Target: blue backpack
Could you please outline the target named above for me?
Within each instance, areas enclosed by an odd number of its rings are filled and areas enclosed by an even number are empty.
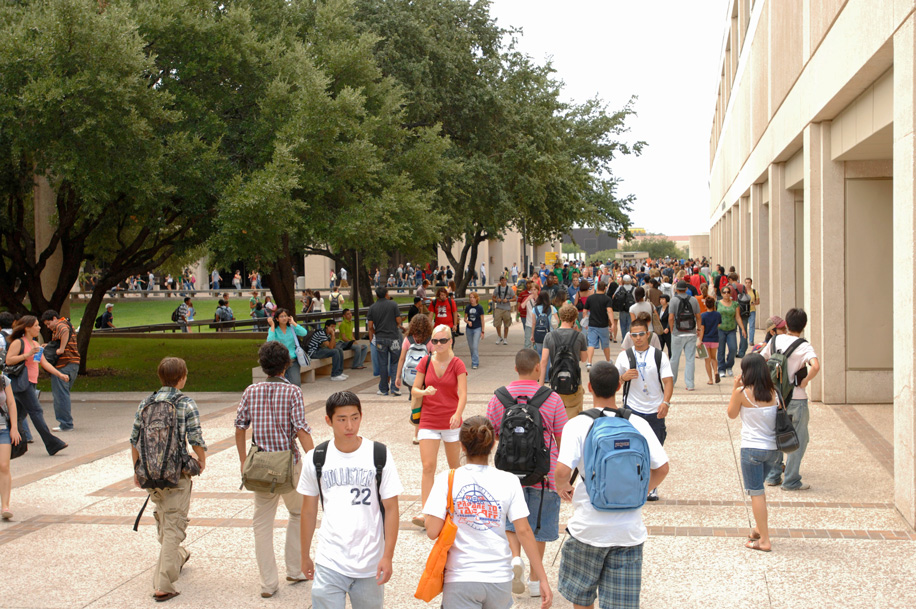
[[[539,344],[543,343],[547,335],[551,330],[551,324],[552,308],[548,307],[546,310],[540,305],[535,307],[534,311],[535,317],[535,323],[533,329],[532,342]]]
[[[645,438],[628,420],[632,411],[628,409],[602,409],[594,408],[580,413],[594,420],[585,438],[582,464],[583,478],[592,506],[599,511],[621,511],[639,509],[646,502],[649,489],[650,471],[649,446]],[[602,416],[605,411],[614,411],[618,415],[614,417]],[[570,482],[575,480],[578,467]]]

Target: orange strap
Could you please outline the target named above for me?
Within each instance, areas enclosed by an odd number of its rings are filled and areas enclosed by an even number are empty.
[[[447,510],[449,514],[454,513],[452,493],[453,482],[455,471],[454,469],[451,469],[449,473],[448,485],[447,506]]]

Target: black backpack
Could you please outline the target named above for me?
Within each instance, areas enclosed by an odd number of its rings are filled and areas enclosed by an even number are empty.
[[[174,322],[178,322],[180,318],[179,312],[181,305],[180,305],[172,312],[171,317],[171,321]]]
[[[496,468],[516,475],[523,486],[529,486],[541,481],[542,491],[546,489],[547,477],[550,471],[550,447],[544,444],[543,423],[539,408],[552,393],[551,389],[542,385],[529,399],[521,396],[514,398],[505,386],[495,390],[495,395],[505,408],[499,431],[499,441],[495,457]],[[535,531],[539,531],[541,509],[539,508]],[[540,498],[542,505],[544,492]]]
[[[675,327],[676,331],[689,332],[697,330],[696,317],[692,309],[689,296],[684,297],[679,296],[674,296],[678,301],[675,317]]]
[[[633,289],[626,290],[622,285],[614,294],[612,298],[612,309],[617,312],[629,312],[630,307],[635,304],[635,297],[633,294]]]
[[[660,386],[664,389],[661,376],[662,358],[662,351],[658,349],[654,349],[654,358],[659,382]],[[630,369],[637,369],[638,364],[633,347],[626,349]],[[624,410],[627,408],[627,400],[629,393],[630,381],[626,381],[623,386],[622,401]]]
[[[579,364],[580,358],[572,351],[578,342],[579,335],[576,331],[571,333],[572,342],[562,343],[555,339],[555,353],[551,354],[550,384],[552,389],[560,395],[571,395],[578,392],[581,381],[581,370]],[[558,334],[553,337],[558,339]]]
[[[376,472],[375,477],[378,503],[384,529],[385,510],[380,493],[383,471],[387,461],[387,454],[386,445],[382,443],[373,441],[373,459]],[[313,463],[315,467],[320,500],[323,510],[324,508],[322,482],[322,469],[326,459],[328,446],[330,441],[325,441],[315,447],[313,455]],[[353,501],[360,500],[364,503],[368,497],[358,497]]]
[[[102,322],[103,316],[101,315],[97,317],[95,321],[94,326],[96,329],[100,329],[104,326],[102,326]]]
[[[745,289],[738,292],[736,300],[739,306],[740,316],[744,319],[750,318],[751,308],[751,298]]]
[[[552,393],[550,388],[542,385],[530,399],[520,396],[516,398],[503,386],[495,391],[495,395],[505,408],[499,431],[499,442],[495,457],[495,465],[498,469],[509,472],[517,476],[524,487],[544,480],[550,470],[550,452],[544,441],[543,424],[539,408]]]

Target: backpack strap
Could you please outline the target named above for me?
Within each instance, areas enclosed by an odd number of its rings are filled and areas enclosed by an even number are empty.
[[[515,405],[515,400],[511,394],[505,386],[498,388],[494,393],[497,398],[504,407],[504,408],[508,408]]]
[[[324,508],[323,493],[321,482],[322,476],[322,469],[326,459],[328,446],[330,441],[326,441],[315,447],[313,454],[313,463],[315,467],[320,500],[323,509]]]
[[[548,399],[553,392],[549,387],[543,385],[527,400],[527,404],[539,409],[542,404]]]
[[[637,361],[635,355],[634,349],[632,347],[625,350],[628,360],[630,369],[637,369]],[[626,381],[623,386],[622,399],[624,408],[626,408],[627,402],[630,386],[630,381]]]
[[[783,355],[788,359],[793,352],[803,343],[808,342],[803,338],[799,338],[793,342],[786,350]],[[775,347],[775,341],[774,344]]]
[[[383,471],[387,461],[387,449],[385,444],[375,441],[373,443],[373,460],[376,471],[375,480],[380,512],[382,520],[384,535],[385,514],[385,510],[380,493]]]
[[[580,416],[584,415],[592,419],[593,423],[586,435],[586,439],[591,432],[594,422],[603,416],[604,412],[614,412],[617,416],[628,420],[633,411],[630,409],[625,407],[621,408],[595,408],[584,410],[575,416]],[[574,484],[579,472],[578,466],[573,472],[570,479],[570,484]]]
[[[664,386],[662,382],[661,372],[662,358],[662,351],[659,349],[655,349],[654,355],[656,366],[659,383],[663,392],[664,390]]]

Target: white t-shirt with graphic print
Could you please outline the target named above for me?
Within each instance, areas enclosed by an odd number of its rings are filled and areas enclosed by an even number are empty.
[[[373,457],[373,442],[363,438],[360,447],[352,453],[343,453],[336,448],[333,439],[329,444],[325,462],[322,468],[322,493],[324,497],[321,525],[317,532],[318,542],[314,562],[350,578],[362,579],[376,576],[378,564],[384,554],[384,534],[375,477],[376,473]],[[404,492],[391,453],[388,449],[386,464],[383,470],[380,495],[382,499],[390,499]],[[305,456],[297,491],[304,496],[319,496],[313,449]]]
[[[511,561],[512,557],[505,531],[507,520],[512,522],[527,517],[529,512],[518,477],[490,466],[468,464],[456,470],[452,490],[454,509],[453,520],[458,527],[455,541],[448,554],[444,583],[461,582],[502,583],[512,580]],[[423,510],[424,513],[444,520],[447,512],[447,492],[449,471],[444,471],[437,476]]]

